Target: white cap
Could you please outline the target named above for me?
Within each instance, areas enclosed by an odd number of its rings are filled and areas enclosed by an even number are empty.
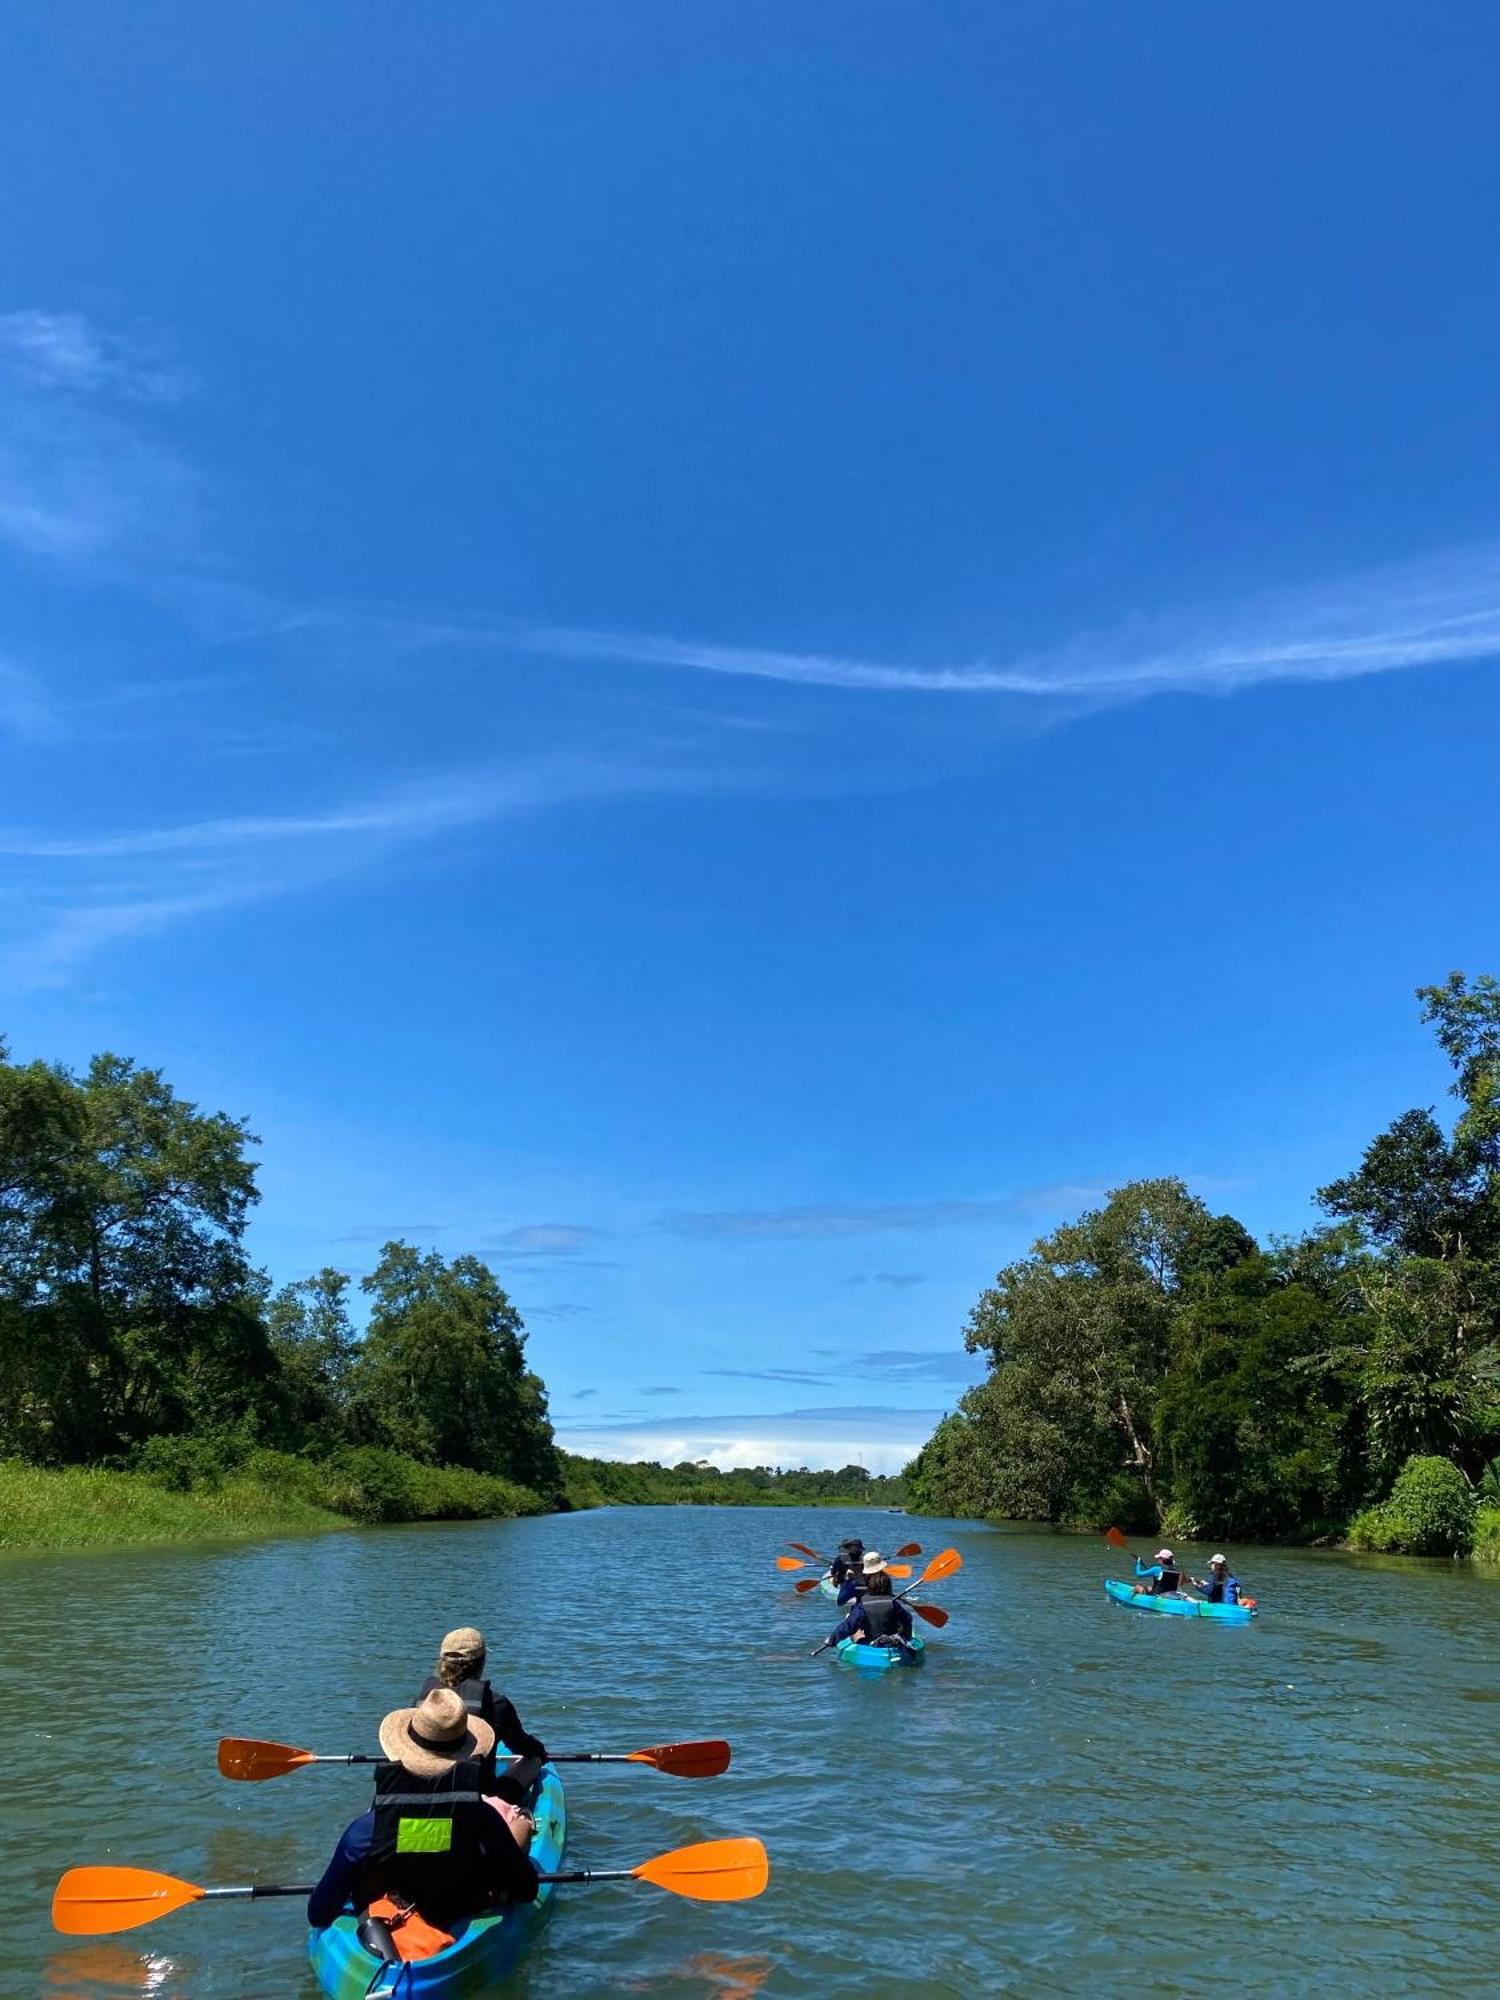
[[[1216,1553],[1210,1557],[1210,1566],[1221,1565],[1227,1566],[1227,1559],[1225,1555],[1221,1553]]]
[[[1158,1562],[1169,1561],[1175,1560],[1173,1553],[1169,1548],[1162,1548],[1157,1551],[1154,1560]]]

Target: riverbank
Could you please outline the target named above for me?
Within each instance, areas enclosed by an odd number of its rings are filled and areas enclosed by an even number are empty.
[[[14,1460],[0,1461],[0,1552],[56,1551],[262,1538],[399,1522],[516,1518],[550,1511],[542,1497],[514,1483],[458,1468],[428,1467],[394,1453],[363,1448],[320,1461],[263,1451],[221,1476],[188,1476],[82,1467],[42,1468]]]
[[[139,1474],[81,1468],[45,1469],[12,1462],[0,1463],[0,1552],[80,1550],[133,1545],[273,1537],[348,1527],[350,1519],[249,1478],[230,1479],[212,1491],[172,1491]]]

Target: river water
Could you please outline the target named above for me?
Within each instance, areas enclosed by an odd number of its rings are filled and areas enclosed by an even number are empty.
[[[326,1751],[373,1749],[375,1720],[414,1691],[445,1628],[476,1621],[491,1635],[491,1673],[553,1749],[620,1749],[725,1734],[736,1755],[725,1777],[692,1783],[636,1767],[577,1770],[569,1780],[570,1860],[619,1867],[690,1841],[754,1832],[771,1850],[771,1887],[755,1904],[700,1906],[638,1884],[561,1890],[510,1996],[716,1996],[942,1995],[1475,1994],[1500,1990],[1500,1917],[1492,1887],[1500,1849],[1500,1580],[1440,1566],[1257,1549],[1238,1561],[1263,1615],[1249,1630],[1136,1613],[1109,1604],[1100,1583],[1122,1567],[1101,1541],[860,1513],[664,1508],[365,1532],[256,1545],[5,1560],[0,1566],[0,1748],[9,1940],[0,1952],[0,1994],[17,1999],[312,2000],[300,1906],[286,1901],[194,1906],[116,1940],[61,1941],[46,1922],[51,1887],[68,1864],[111,1861],[158,1868],[201,1883],[310,1880],[368,1791],[360,1771],[315,1768],[263,1785],[229,1785],[214,1769],[220,1734],[263,1736]],[[832,1623],[825,1601],[796,1597],[771,1564],[786,1536],[824,1548],[850,1528],[874,1542],[958,1546],[965,1568],[930,1594],[953,1614],[921,1670],[869,1682],[808,1651]]]

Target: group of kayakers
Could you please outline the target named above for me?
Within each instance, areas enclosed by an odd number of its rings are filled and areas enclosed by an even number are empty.
[[[535,1830],[528,1808],[547,1755],[545,1744],[525,1730],[512,1703],[485,1678],[486,1646],[480,1630],[462,1626],[443,1637],[434,1671],[423,1683],[412,1705],[388,1713],[377,1730],[384,1761],[376,1766],[372,1805],[346,1828],[307,1905],[310,1925],[324,1930],[350,1907],[362,1917],[362,1931],[382,1958],[424,1956],[449,1942],[445,1927],[502,1902],[531,1903],[538,1896],[539,1876],[527,1853]],[[516,1759],[503,1773],[497,1767],[497,1739]]]
[[[913,1624],[910,1612],[893,1592],[893,1581],[886,1561],[878,1551],[867,1550],[859,1536],[842,1540],[826,1574],[836,1587],[839,1606],[850,1606],[845,1617],[824,1642],[829,1648],[846,1640],[877,1646],[905,1645],[912,1637]]]
[[[1163,1547],[1157,1551],[1152,1563],[1148,1565],[1136,1558],[1135,1573],[1142,1580],[1133,1587],[1136,1595],[1184,1595],[1184,1584],[1199,1592],[1211,1604],[1238,1605],[1240,1601],[1240,1581],[1230,1572],[1227,1557],[1219,1552],[1210,1557],[1207,1578],[1192,1577],[1181,1568],[1171,1548]]]

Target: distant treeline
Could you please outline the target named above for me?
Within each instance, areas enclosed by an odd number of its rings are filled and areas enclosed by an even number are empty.
[[[471,1255],[448,1260],[393,1240],[360,1286],[370,1302],[366,1331],[357,1335],[348,1312],[349,1278],[331,1267],[276,1291],[248,1259],[242,1237],[256,1195],[251,1136],[242,1120],[203,1112],[177,1095],[159,1072],[103,1054],[81,1076],[45,1063],[14,1064],[0,1044],[0,1457],[40,1467],[86,1466],[139,1473],[168,1489],[210,1491],[229,1483],[363,1520],[534,1512],[563,1503],[563,1475],[540,1378],[526,1366],[523,1322],[492,1271]]]
[[[627,1463],[562,1454],[568,1503],[575,1507],[663,1504],[903,1506],[906,1491],[902,1479],[873,1475],[865,1468],[852,1463],[836,1471],[789,1470],[755,1467],[720,1471],[707,1463],[683,1462],[669,1468],[655,1462]]]
[[[910,1505],[922,1510],[1224,1540],[1345,1538],[1369,1550],[1500,1557],[1500,983],[1458,975],[1417,995],[1455,1074],[1456,1119],[1448,1130],[1428,1108],[1407,1111],[1370,1143],[1358,1168],[1317,1192],[1328,1226],[1262,1247],[1233,1216],[1213,1213],[1176,1178],[1135,1181],[1036,1245],[981,1294],[964,1330],[967,1348],[988,1356],[989,1374],[942,1423],[906,1473]]]

